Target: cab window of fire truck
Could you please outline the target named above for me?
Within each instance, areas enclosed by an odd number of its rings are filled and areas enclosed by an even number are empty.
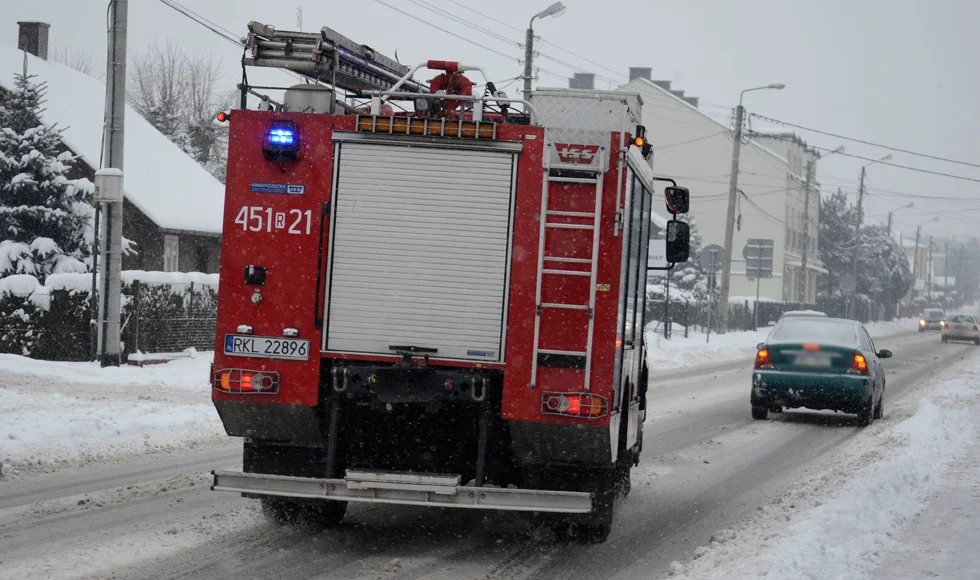
[[[631,194],[632,198],[629,210],[629,225],[628,229],[629,241],[628,250],[629,254],[628,269],[628,280],[626,302],[626,331],[623,339],[625,348],[630,349],[635,348],[638,333],[636,312],[638,303],[639,279],[640,268],[641,242],[644,188],[635,176]],[[631,372],[632,377],[632,369],[625,369]]]
[[[618,409],[620,405],[620,398],[622,394],[623,376],[623,365],[626,345],[631,336],[631,328],[628,324],[631,319],[629,308],[629,278],[633,277],[629,259],[624,259],[621,267],[620,286],[620,292],[617,316],[617,345],[615,350],[613,383],[614,387],[614,408]],[[630,230],[632,210],[633,191],[637,183],[631,170],[627,170],[624,214],[622,235],[624,258],[628,258],[630,254]]]
[[[645,266],[648,261],[652,205],[652,193],[641,185],[637,188],[641,191],[642,204],[641,217],[637,279],[637,296],[634,327],[636,328],[635,344],[638,348],[642,343],[646,320],[646,304],[647,270]]]

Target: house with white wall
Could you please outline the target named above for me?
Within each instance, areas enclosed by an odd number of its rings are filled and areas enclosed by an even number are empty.
[[[740,193],[736,209],[731,286],[730,295],[734,297],[755,297],[756,281],[747,277],[742,249],[750,238],[772,239],[774,243],[773,277],[759,281],[761,298],[779,301],[794,301],[799,299],[799,283],[805,283],[807,301],[815,300],[816,276],[823,271],[819,264],[816,241],[819,219],[819,197],[812,192],[809,230],[810,242],[807,277],[801,275],[803,184],[806,161],[816,155],[802,140],[777,136],[764,137],[758,136],[746,141],[741,148],[738,186]],[[647,129],[647,137],[653,148],[653,167],[656,174],[674,178],[691,192],[691,215],[696,219],[705,244],[724,245],[732,146],[730,126],[698,109],[698,99],[671,89],[671,81],[654,81],[649,78],[649,69],[631,69],[631,81],[619,90],[640,94],[643,100],[642,123]]]

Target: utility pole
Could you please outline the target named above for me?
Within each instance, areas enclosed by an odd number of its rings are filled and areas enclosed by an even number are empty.
[[[811,159],[807,161],[804,200],[803,226],[802,231],[803,235],[801,263],[801,281],[799,294],[801,303],[807,303],[806,290],[808,277],[807,271],[809,232],[809,223],[810,195],[812,179],[814,168],[814,161]]]
[[[111,0],[111,25],[109,37],[106,92],[106,113],[107,122],[104,154],[105,168],[117,170],[104,174],[116,180],[119,194],[106,197],[106,192],[97,192],[105,201],[105,241],[102,245],[104,270],[103,290],[100,294],[100,322],[98,342],[102,366],[120,366],[121,269],[123,208],[121,187],[124,149],[124,128],[128,0]]]
[[[862,167],[861,170],[856,212],[855,235],[855,244],[852,257],[852,269],[851,273],[855,280],[857,279],[857,273],[858,255],[860,247],[860,230],[863,219],[862,210],[864,191],[864,183],[866,171],[866,167]],[[854,292],[848,298],[848,303],[853,303]],[[852,308],[848,308],[848,312],[852,312]]]
[[[917,267],[919,259],[918,253],[920,236],[921,224],[916,229],[915,245],[913,255],[913,283],[912,288],[909,294],[909,306],[911,307],[915,297],[915,284],[917,280]]]
[[[724,254],[726,258],[723,262],[722,283],[719,295],[718,307],[719,334],[727,333],[728,319],[728,302],[730,291],[730,283],[734,228],[734,217],[737,198],[739,163],[744,108],[740,103],[736,109],[729,192],[725,233]]]
[[[945,239],[944,258],[943,262],[944,280],[944,287],[943,294],[947,307],[949,304],[949,294],[948,279],[949,257],[949,251],[948,238]]]
[[[929,241],[929,260],[928,265],[926,282],[928,294],[928,299],[931,303],[932,299],[931,287],[933,275],[933,238],[934,237],[930,236]]]
[[[533,69],[532,68],[534,31],[532,27],[533,17],[526,32],[524,67],[524,88],[523,97],[526,101],[530,99]]]

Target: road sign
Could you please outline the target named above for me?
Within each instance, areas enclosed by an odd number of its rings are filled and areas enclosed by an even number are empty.
[[[845,292],[850,292],[854,290],[856,286],[856,280],[855,276],[849,273],[845,273],[847,274],[842,275],[839,282],[841,290]]]
[[[746,277],[751,279],[768,278],[772,278],[774,243],[773,239],[749,239],[743,249],[743,256],[746,261]]]
[[[666,259],[666,240],[651,240],[649,243],[648,268],[665,268],[669,265]]]
[[[724,248],[715,244],[710,244],[701,249],[700,264],[703,270],[707,272],[720,272],[723,268],[725,260],[724,253]]]

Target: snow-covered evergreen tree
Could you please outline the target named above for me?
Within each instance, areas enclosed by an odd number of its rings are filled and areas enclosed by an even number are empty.
[[[818,293],[825,296],[842,294],[840,287],[840,277],[851,271],[853,251],[855,243],[854,226],[856,215],[856,209],[849,204],[845,195],[839,190],[834,195],[820,199],[820,216],[818,234],[818,241],[820,259],[829,274],[820,278]]]
[[[858,273],[856,290],[858,294],[866,295],[883,303],[895,303],[902,299],[912,286],[913,279],[908,260],[901,246],[887,232],[885,228],[877,226],[863,228],[861,234],[861,246],[858,253]]]
[[[672,297],[700,301],[705,299],[708,295],[708,273],[701,268],[700,259],[703,243],[703,238],[700,232],[696,218],[690,214],[681,214],[675,219],[690,224],[690,250],[688,262],[675,264],[674,268],[669,271],[670,281],[670,292]],[[655,275],[651,271],[651,298],[664,300],[664,277],[662,272]],[[665,233],[663,229],[653,226],[653,239],[663,239]]]
[[[60,151],[61,131],[52,126],[43,125],[39,117],[44,100],[44,85],[35,83],[34,76],[26,73],[15,75],[14,89],[0,100],[0,277],[12,274],[30,274],[43,281],[49,273],[84,272],[90,248],[86,235],[92,210],[89,200],[90,188],[68,179],[66,175],[76,158],[70,151]]]

